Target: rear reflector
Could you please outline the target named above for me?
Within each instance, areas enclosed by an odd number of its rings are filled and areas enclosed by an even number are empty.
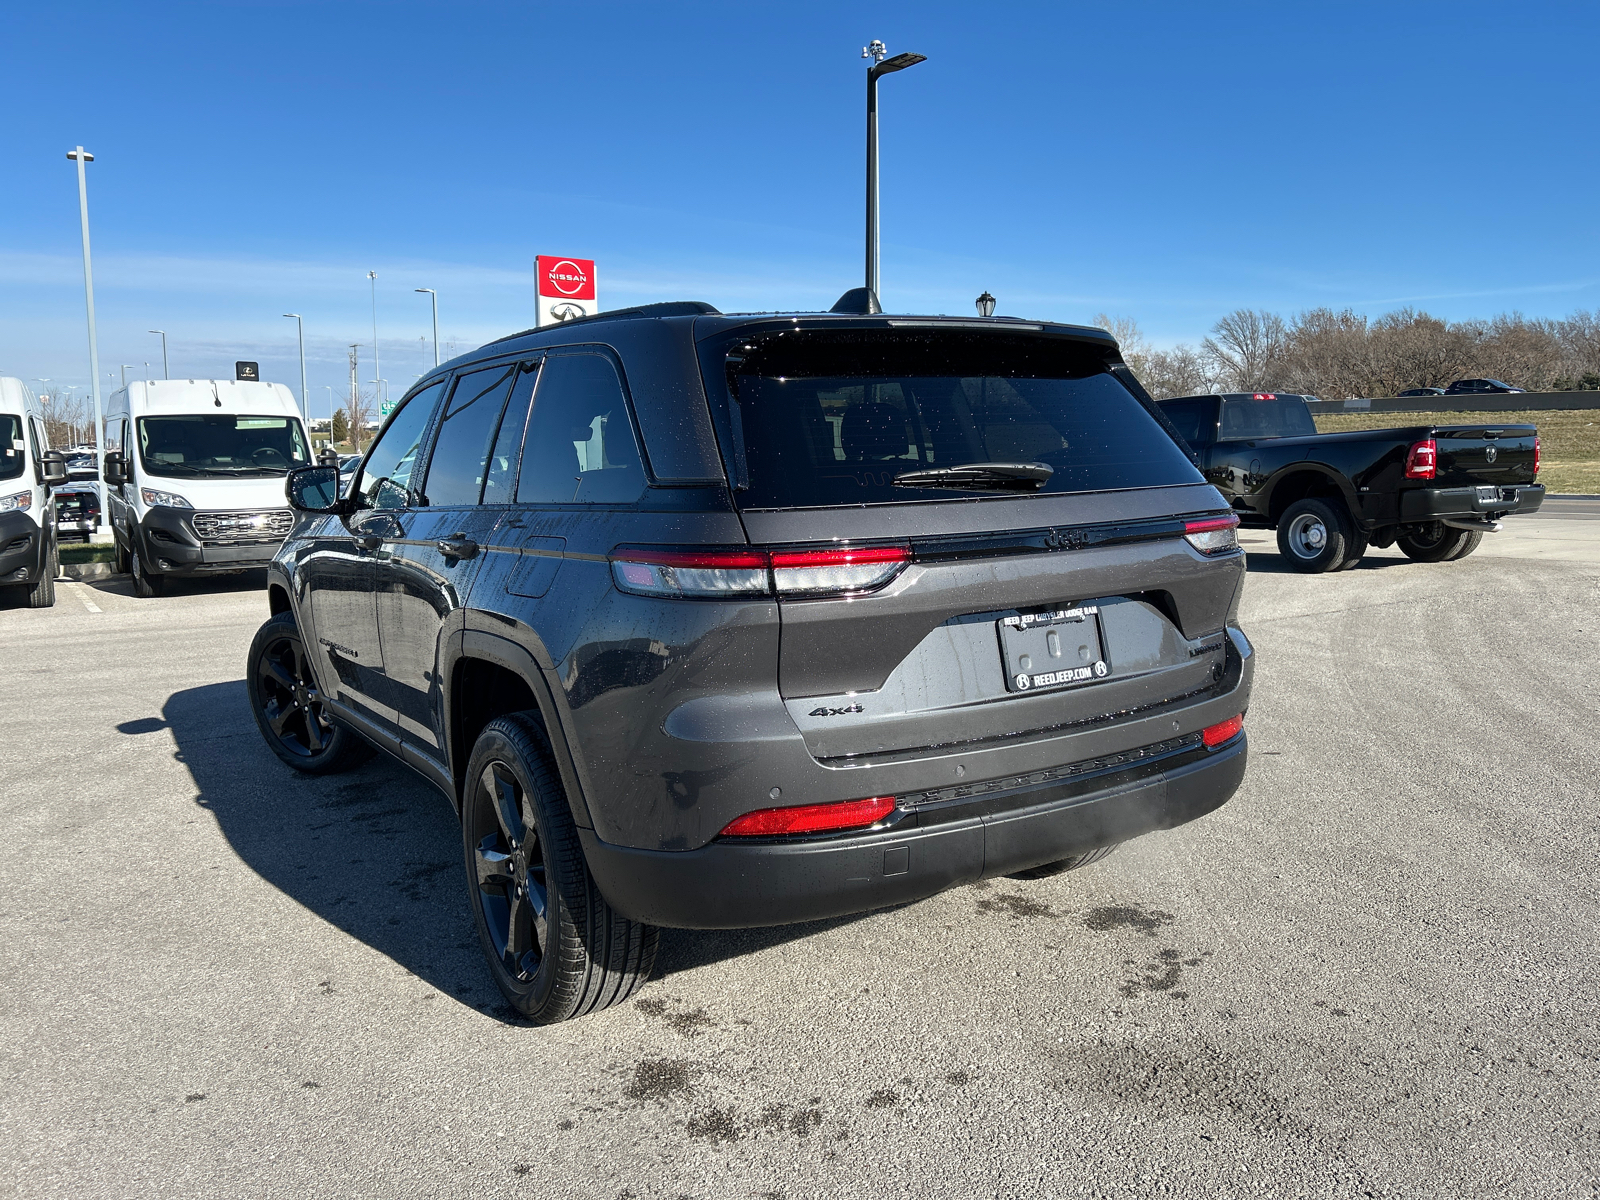
[[[1534,455],[1533,472],[1536,477],[1540,468],[1541,458],[1541,445],[1540,438],[1535,435],[1534,442]]]
[[[1186,521],[1184,535],[1187,542],[1202,554],[1213,555],[1224,553],[1237,548],[1238,544],[1236,530],[1239,523],[1238,515],[1229,514]]]
[[[1207,748],[1214,748],[1230,740],[1241,732],[1243,718],[1241,714],[1206,728],[1202,731],[1202,739]]]
[[[886,796],[850,801],[757,810],[736,818],[721,831],[721,836],[738,837],[761,836],[778,836],[843,830],[868,827],[886,818],[895,810],[895,797]]]
[[[1437,464],[1437,445],[1435,440],[1430,438],[1419,441],[1411,446],[1406,459],[1404,474],[1405,478],[1430,480],[1436,478]]]
[[[792,598],[851,594],[875,590],[892,580],[910,561],[909,546],[841,547],[814,551],[769,551],[762,549],[674,548],[620,545],[612,552],[612,575],[618,589],[638,594],[683,598],[738,597],[775,594]]]

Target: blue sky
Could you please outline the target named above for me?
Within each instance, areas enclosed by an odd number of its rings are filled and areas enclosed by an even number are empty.
[[[75,177],[64,152],[80,141],[98,157],[89,169],[102,372],[161,361],[152,328],[168,329],[174,377],[230,375],[235,358],[259,359],[265,377],[298,385],[291,311],[305,315],[314,413],[347,378],[344,346],[361,342],[362,380],[372,378],[369,269],[375,270],[383,374],[400,388],[432,362],[427,301],[413,287],[438,288],[443,340],[459,351],[533,323],[536,253],[595,257],[604,306],[694,297],[730,310],[824,308],[862,276],[863,43],[875,37],[930,60],[883,83],[883,300],[890,311],[965,312],[986,288],[1004,313],[1081,322],[1101,311],[1135,318],[1156,344],[1196,340],[1233,307],[1353,306],[1372,315],[1408,303],[1454,319],[1513,309],[1549,316],[1600,306],[1593,70],[1600,6],[1519,4],[482,4],[158,3],[6,6],[7,118],[0,126],[0,373],[88,382]]]

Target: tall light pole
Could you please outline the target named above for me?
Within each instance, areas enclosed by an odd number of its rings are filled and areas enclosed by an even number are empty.
[[[381,362],[378,345],[376,317],[375,288],[376,272],[369,269],[368,277],[371,284],[372,300],[372,316],[374,340],[374,375],[381,375]]]
[[[136,369],[138,364],[120,364],[121,376],[121,386],[124,390],[127,385],[126,371],[129,369]]]
[[[85,165],[94,159],[81,145],[66,153],[68,158],[76,162],[82,236],[88,333],[95,427],[95,454],[103,462],[105,452],[103,432],[102,403],[99,378],[97,337],[93,291],[88,210],[87,203]],[[103,469],[97,470],[96,484],[101,513],[109,513]]]
[[[879,161],[878,138],[878,80],[882,75],[903,70],[926,60],[926,56],[907,52],[885,59],[887,51],[883,42],[874,39],[862,52],[862,58],[871,59],[873,64],[867,71],[867,120],[866,287],[874,299],[878,298],[879,282]]]
[[[309,424],[309,404],[303,332],[303,320],[299,314],[282,314],[286,318],[296,319],[299,345],[301,384],[301,401],[304,420]]]
[[[161,330],[147,330],[148,333],[160,335],[162,341],[163,361],[163,379],[170,379],[168,362],[167,345],[167,339],[166,332]]]
[[[424,288],[417,288],[413,290],[418,293],[425,293],[430,295],[432,302],[434,364],[437,368],[440,362],[439,351],[438,319],[437,308],[437,295],[434,289]]]

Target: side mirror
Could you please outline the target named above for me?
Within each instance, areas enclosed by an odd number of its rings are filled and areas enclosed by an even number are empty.
[[[316,514],[342,513],[345,507],[339,496],[339,474],[336,467],[313,466],[293,470],[286,476],[286,494],[289,504],[297,511]]]
[[[42,454],[43,482],[46,486],[54,487],[66,484],[69,478],[66,456],[61,451],[50,450]]]
[[[123,455],[120,451],[110,451],[104,456],[103,465],[103,480],[107,485],[120,486],[127,483],[129,479],[126,462]]]

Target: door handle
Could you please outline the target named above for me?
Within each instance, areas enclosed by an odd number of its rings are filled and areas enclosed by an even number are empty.
[[[453,559],[469,559],[476,555],[479,549],[479,544],[467,537],[464,532],[457,532],[448,538],[437,542],[436,546],[441,555]]]

